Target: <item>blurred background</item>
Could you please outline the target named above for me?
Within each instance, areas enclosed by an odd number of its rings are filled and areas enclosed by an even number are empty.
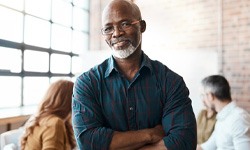
[[[26,119],[34,110],[51,82],[62,78],[74,81],[77,76],[110,56],[110,51],[100,32],[101,26],[101,14],[104,7],[110,0],[0,0],[0,117],[0,132],[6,131],[19,126],[22,122],[16,123],[21,118]],[[147,55],[152,59],[157,59],[179,74],[183,77],[190,91],[190,96],[196,116],[203,106],[200,97],[200,82],[205,76],[215,74],[223,74],[229,81],[233,99],[240,106],[250,112],[250,0],[158,0],[154,1],[150,0],[133,0],[141,8],[142,18],[147,22],[147,28],[143,35],[142,48]]]

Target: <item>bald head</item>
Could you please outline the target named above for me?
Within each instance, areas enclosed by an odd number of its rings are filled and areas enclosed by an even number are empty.
[[[141,13],[138,6],[133,2],[128,0],[112,0],[112,1],[108,3],[108,4],[104,9],[102,15],[102,23],[105,24],[106,17],[107,18],[108,18],[112,15],[127,14],[133,19],[138,20],[142,20]]]

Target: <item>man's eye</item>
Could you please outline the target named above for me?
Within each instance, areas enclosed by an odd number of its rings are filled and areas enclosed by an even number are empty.
[[[105,32],[109,32],[113,30],[113,27],[109,26],[111,27],[107,27],[103,28],[104,33]]]
[[[130,27],[131,25],[131,23],[127,22],[122,22],[121,25],[123,27]]]

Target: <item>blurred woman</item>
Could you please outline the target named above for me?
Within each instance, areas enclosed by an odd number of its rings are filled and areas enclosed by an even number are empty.
[[[30,118],[25,125],[25,130],[24,134],[21,139],[21,149],[24,150],[35,150],[33,149],[40,150],[44,149],[57,150],[67,150],[74,149],[76,146],[71,123],[71,102],[73,90],[73,82],[66,80],[59,80],[59,81],[52,83],[48,89],[45,95],[38,108],[37,113]]]
[[[206,142],[209,138],[214,130],[215,125],[216,121],[216,117],[217,113],[216,112],[213,108],[209,108],[207,105],[206,100],[207,98],[207,94],[202,93],[202,100],[203,104],[205,107],[205,109],[202,109],[198,115],[197,120],[197,144],[200,144]]]

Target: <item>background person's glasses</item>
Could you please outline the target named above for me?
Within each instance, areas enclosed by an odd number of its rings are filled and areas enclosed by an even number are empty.
[[[138,20],[136,21],[131,22],[127,21],[124,21],[117,25],[118,30],[121,31],[125,31],[130,29],[133,25],[138,23],[142,21],[143,20]],[[109,35],[113,34],[115,30],[115,26],[113,25],[111,26],[107,26],[102,28],[101,31],[103,35]]]

